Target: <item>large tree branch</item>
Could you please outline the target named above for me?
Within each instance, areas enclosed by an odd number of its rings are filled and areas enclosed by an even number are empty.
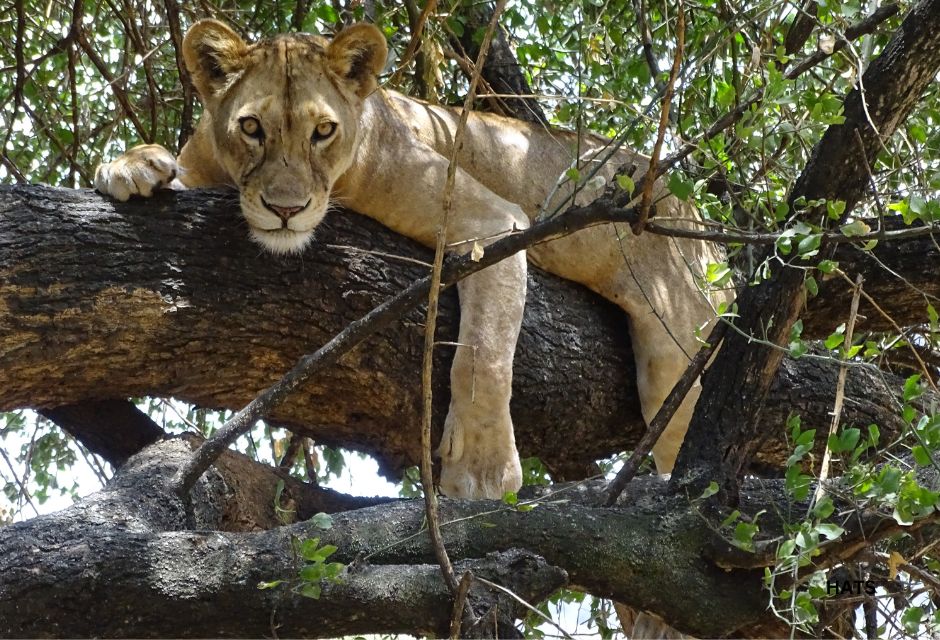
[[[234,196],[217,192],[164,194],[152,200],[117,205],[91,193],[33,187],[0,188],[0,407],[50,407],[77,402],[145,395],[174,396],[204,406],[238,409],[287,370],[300,355],[315,349],[355,319],[426,272],[420,265],[390,258],[388,253],[427,262],[430,252],[357,215],[335,213],[318,232],[318,244],[301,257],[281,258],[265,254],[247,240]],[[517,352],[513,406],[517,438],[524,455],[539,455],[560,478],[584,477],[595,459],[632,447],[644,430],[635,391],[633,358],[621,312],[580,287],[532,269],[523,334]],[[396,471],[418,460],[417,417],[421,335],[421,315],[415,313],[355,351],[294,396],[270,417],[325,442],[355,447],[375,453],[388,471]],[[774,393],[778,400],[762,420],[776,436],[759,459],[764,468],[787,458],[782,429],[788,410],[797,409],[807,424],[828,425],[835,377],[833,366],[805,359],[789,364]],[[850,376],[847,420],[862,427],[876,421],[888,434],[903,427],[893,408],[894,391],[872,370],[854,368]],[[875,253],[918,288],[940,294],[940,259],[930,238],[878,247]],[[864,254],[846,246],[842,263],[846,270],[865,273],[867,289],[899,319],[922,316],[922,297],[903,294],[897,280]],[[806,317],[806,328],[826,335],[839,323],[841,283],[834,279]],[[443,339],[455,339],[458,314],[455,294],[445,295],[442,310]],[[449,347],[437,353],[439,417],[445,412]]]
[[[106,490],[67,510],[1,529],[0,628],[1,637],[247,637],[286,636],[323,637],[373,632],[422,632],[444,635],[450,621],[451,595],[440,579],[439,568],[430,562],[384,563],[356,562],[344,575],[341,583],[324,585],[322,596],[316,600],[293,593],[298,567],[291,538],[318,535],[309,524],[252,534],[231,533],[271,527],[277,522],[271,509],[278,472],[236,455],[225,455],[214,473],[199,486],[188,508],[167,493],[172,476],[191,448],[180,439],[153,446],[126,465]],[[456,568],[498,582],[524,598],[538,602],[567,581],[566,573],[525,550],[506,550],[459,562]],[[526,612],[508,595],[476,585],[470,595],[478,614],[489,612],[496,616],[501,638],[516,635],[511,623]],[[281,497],[292,506],[304,502],[304,491],[321,491],[293,483]],[[258,583],[282,578],[288,581],[281,589],[259,592]],[[355,559],[344,554],[346,564]]]
[[[231,453],[197,483],[191,502],[185,505],[171,489],[172,477],[189,456],[190,446],[179,439],[152,445],[130,460],[107,488],[66,510],[0,529],[0,636],[258,636],[269,634],[327,636],[371,632],[421,631],[441,633],[449,621],[450,607],[423,525],[422,501],[400,501],[334,514],[329,531],[306,521],[262,531],[272,525],[276,471]],[[666,493],[666,484],[655,476],[633,481],[615,509],[593,506],[603,494],[601,483],[544,488],[531,512],[491,501],[443,501],[443,531],[449,552],[466,567],[536,602],[563,583],[661,614],[680,629],[708,637],[724,635],[780,635],[784,630],[769,611],[760,568],[734,568],[737,552],[708,526],[700,505]],[[290,584],[259,592],[257,582],[296,578],[298,568],[291,539],[310,537],[339,547],[332,559],[350,565],[341,585],[325,586],[320,601],[300,598],[290,593]],[[745,484],[744,514],[767,510],[761,521],[762,536],[781,531],[780,513],[805,511],[806,504],[788,504],[781,480]],[[848,511],[844,525],[848,532],[827,553],[838,556],[898,528],[889,514]],[[478,612],[494,605],[503,612],[502,631],[521,610],[497,595],[477,588],[471,599]],[[294,483],[280,496],[284,506],[300,503],[308,488]]]

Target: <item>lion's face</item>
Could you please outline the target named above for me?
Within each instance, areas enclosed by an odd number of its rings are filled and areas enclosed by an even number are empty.
[[[386,44],[381,32],[371,25],[357,25],[341,32],[333,41],[304,34],[284,36],[249,46],[228,27],[214,20],[197,22],[185,36],[184,55],[209,117],[216,157],[240,190],[242,212],[248,222],[253,237],[273,253],[302,251],[329,207],[331,187],[352,163],[358,144],[363,100],[375,88],[375,78],[385,62]]]

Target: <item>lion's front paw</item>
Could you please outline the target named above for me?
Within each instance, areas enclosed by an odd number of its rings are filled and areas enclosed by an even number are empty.
[[[448,416],[440,449],[442,464],[440,487],[444,494],[451,497],[476,499],[480,498],[501,499],[506,492],[517,492],[522,483],[522,471],[514,441],[511,422],[507,416],[500,419],[475,420],[469,421],[458,419],[452,411]]]
[[[96,170],[95,179],[95,187],[100,192],[111,196],[120,201],[127,201],[131,195],[150,197],[155,189],[169,186],[176,179],[178,169],[175,157],[161,146],[152,144],[135,147],[113,161],[99,165]]]

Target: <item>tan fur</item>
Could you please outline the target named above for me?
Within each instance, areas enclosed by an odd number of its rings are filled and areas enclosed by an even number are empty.
[[[240,189],[242,210],[254,238],[273,252],[302,251],[332,200],[370,216],[398,232],[433,245],[442,209],[442,192],[459,113],[375,88],[375,78],[385,62],[386,46],[380,31],[364,24],[348,28],[332,41],[309,35],[282,36],[250,46],[222,23],[203,20],[192,27],[184,40],[184,55],[206,109],[196,131],[175,162],[169,153],[156,145],[140,146],[97,169],[96,188],[122,200],[168,185],[180,188],[230,184]],[[704,244],[647,234],[636,237],[623,225],[603,225],[528,250],[528,258],[549,271],[585,285],[622,307],[629,314],[644,418],[650,421],[696,349],[695,330],[713,316],[709,301],[698,285],[708,263],[721,258]],[[443,491],[452,496],[497,498],[520,487],[521,474],[509,410],[513,354],[525,301],[526,257],[520,253],[459,283],[461,306],[460,342],[476,349],[458,348],[451,373],[451,401],[441,445]],[[547,203],[550,212],[570,195],[571,185],[559,179],[579,155],[590,170],[607,141],[593,136],[582,137],[476,112],[470,116],[459,158],[455,197],[458,209],[448,228],[448,242],[480,238],[485,244],[513,229],[525,229]],[[688,399],[653,452],[661,472],[671,469],[695,399]],[[694,219],[696,211],[657,189],[659,218]],[[637,177],[646,169],[646,159],[630,151],[620,151],[600,171],[608,179],[618,165],[635,165]],[[601,193],[602,183],[579,191],[577,202],[588,202]],[[313,131],[329,131],[332,124],[336,129],[328,139],[312,141]],[[245,133],[256,131],[256,123],[264,132],[263,140]]]

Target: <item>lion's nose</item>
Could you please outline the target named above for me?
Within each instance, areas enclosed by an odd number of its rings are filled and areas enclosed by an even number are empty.
[[[306,208],[309,202],[303,205],[297,206],[286,206],[269,203],[262,198],[262,202],[266,208],[276,214],[282,221],[286,222],[292,217]]]

